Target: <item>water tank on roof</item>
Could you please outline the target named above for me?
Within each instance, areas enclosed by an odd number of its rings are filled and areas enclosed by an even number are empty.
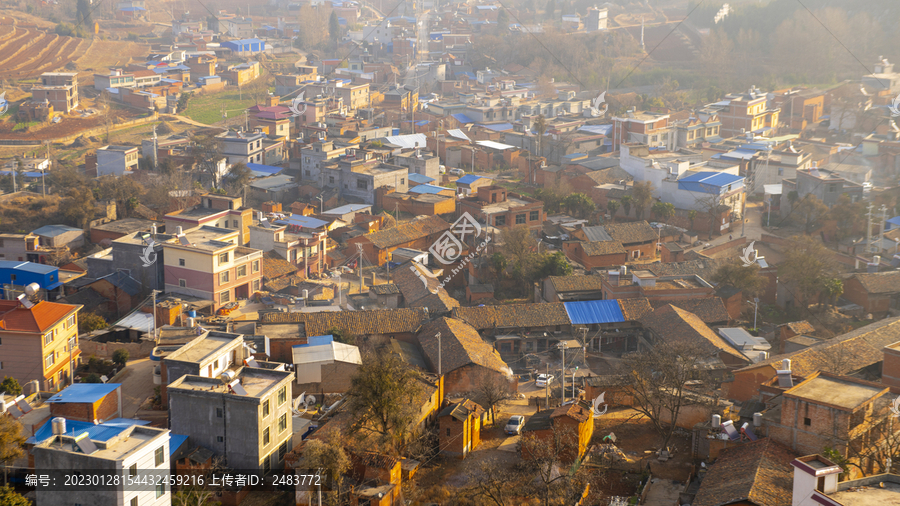
[[[712,428],[717,429],[721,428],[721,416],[717,414],[713,414],[712,417]]]
[[[762,424],[762,414],[758,412],[757,412],[753,414],[753,425],[756,427],[760,427]]]
[[[61,435],[65,434],[66,430],[66,419],[62,417],[56,417],[52,419],[52,433],[55,435]]]
[[[24,289],[27,296],[33,296],[38,293],[40,289],[40,285],[37,283],[31,283],[27,285],[26,285]]]

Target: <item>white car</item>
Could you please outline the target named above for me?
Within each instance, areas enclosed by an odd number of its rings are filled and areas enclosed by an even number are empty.
[[[457,168],[452,168],[450,169],[449,170],[450,174],[460,177],[461,177],[465,175],[465,171],[463,169]]]
[[[535,382],[535,387],[544,387],[553,383],[554,377],[553,375],[539,374]]]
[[[524,425],[524,416],[520,415],[515,415],[510,418],[504,429],[505,433],[508,435],[517,435],[521,434],[522,428]]]

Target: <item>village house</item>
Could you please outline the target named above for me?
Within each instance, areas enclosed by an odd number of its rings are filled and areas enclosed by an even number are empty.
[[[560,461],[570,463],[580,460],[587,448],[594,431],[594,421],[590,405],[583,401],[579,401],[535,413],[526,422],[522,430],[522,438],[530,437],[540,440],[552,441],[552,438],[571,438],[560,445],[565,451],[560,456]],[[522,458],[528,460],[533,457],[523,449]]]
[[[877,317],[885,316],[891,310],[900,307],[900,271],[886,271],[874,273],[856,273],[844,281],[844,290],[843,297],[853,303],[861,306],[864,313],[870,313]]]
[[[425,216],[414,219],[386,230],[382,230],[356,237],[348,240],[349,247],[355,250],[357,244],[361,244],[367,261],[380,266],[386,264],[388,254],[399,248],[408,248],[426,250],[445,232],[450,229],[450,224],[438,216]]]
[[[439,445],[442,454],[464,458],[481,443],[481,428],[487,422],[488,414],[482,406],[469,399],[463,399],[444,408],[438,415],[438,425]]]

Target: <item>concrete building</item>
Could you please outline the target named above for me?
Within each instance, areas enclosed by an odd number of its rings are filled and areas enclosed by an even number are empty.
[[[419,174],[436,179],[440,177],[440,159],[435,155],[429,152],[426,152],[419,148],[418,148],[396,155],[394,161],[396,165],[407,168],[410,175],[415,174]]]
[[[128,87],[134,86],[135,82],[135,77],[133,73],[126,72],[121,69],[111,69],[110,74],[94,74],[94,88],[99,91],[103,91],[111,88]]]
[[[812,165],[809,169],[796,171],[796,177],[792,179],[783,179],[782,195],[787,195],[793,191],[797,193],[797,202],[809,195],[813,195],[829,207],[835,205],[842,194],[847,194],[852,202],[862,201],[864,189],[862,185],[849,181],[835,172],[820,169]],[[780,208],[781,217],[789,215],[792,211],[792,206],[789,199],[782,197]]]
[[[367,204],[374,204],[376,200],[376,190],[383,187],[390,186],[397,192],[408,192],[408,168],[384,163],[374,157],[372,153],[360,151],[361,157],[352,149],[346,157],[339,159],[337,163],[325,167],[323,178],[323,187],[338,188],[341,198],[348,198],[357,199]]]
[[[209,449],[225,458],[225,465],[233,469],[252,469],[267,472],[282,467],[283,458],[292,445],[291,382],[293,376],[291,372],[245,367],[237,369],[231,379],[208,378],[192,375],[183,376],[168,386],[168,403],[171,431],[188,435],[194,443]]]
[[[39,245],[45,248],[66,248],[75,249],[84,246],[84,230],[59,224],[54,225],[47,225],[34,230],[31,233],[39,238]]]
[[[49,104],[53,106],[54,111],[68,113],[79,107],[79,97],[77,77],[78,73],[60,72],[44,72],[40,78],[40,84],[32,87],[32,102],[42,102],[46,100]]]
[[[703,143],[709,143],[720,142],[722,139],[719,132],[721,124],[716,114],[711,114],[699,113],[685,120],[675,121],[676,137],[676,146],[686,148],[691,148],[698,147]]]
[[[109,506],[168,506],[172,504],[171,489],[168,483],[170,464],[169,431],[165,429],[134,425],[109,438],[100,431],[87,430],[77,436],[73,433],[54,435],[49,439],[34,446],[32,453],[34,457],[34,471],[38,474],[63,470],[89,470],[93,473],[106,473],[120,477],[133,476],[143,480],[145,474],[148,482],[161,484],[153,486],[136,485],[128,486],[96,487],[86,490],[80,487],[63,487],[61,483],[54,487],[36,487],[36,500],[38,505],[71,506],[84,505]]]
[[[96,152],[97,160],[97,173],[98,177],[108,175],[120,176],[129,174],[134,170],[138,168],[139,152],[138,147],[134,146],[121,146],[109,145],[98,149]]]
[[[345,154],[348,148],[357,148],[359,145],[346,145],[339,143],[336,145],[334,141],[316,141],[300,149],[300,163],[299,168],[302,180],[311,182],[319,186],[324,186],[323,173],[323,163]]]
[[[50,406],[50,417],[63,417],[63,418],[96,424],[122,417],[122,395],[121,384],[115,383],[77,383],[69,386],[52,396],[46,401]]]
[[[82,306],[71,305],[45,301],[34,302],[11,300],[0,300],[0,374],[14,378],[22,385],[32,381],[37,381],[41,391],[54,391],[71,382],[70,366],[77,362],[80,352],[78,345],[77,314]]]
[[[213,311],[228,303],[248,298],[261,288],[261,271],[262,251],[238,245],[238,231],[208,226],[202,226],[183,231],[176,228],[176,237],[164,243],[165,289],[166,293],[178,293],[213,301]]]
[[[706,106],[701,112],[717,114],[721,123],[721,136],[727,138],[750,132],[759,134],[766,133],[774,135],[777,131],[780,109],[768,107],[768,99],[767,94],[763,93],[756,87],[751,87],[746,93],[728,94],[723,100]]]
[[[261,224],[249,226],[250,240],[247,246],[267,252],[273,251],[284,259],[302,269],[302,277],[308,278],[311,274],[324,272],[326,268],[325,259],[328,243],[326,230],[316,230],[288,232],[289,225],[275,225],[265,226]]]
[[[226,158],[227,164],[232,165],[240,162],[247,163],[255,163],[266,164],[263,160],[263,141],[267,136],[260,131],[250,132],[232,131],[230,130],[217,136],[219,153]]]
[[[334,341],[333,336],[307,336],[307,343],[293,346],[292,351],[293,361],[296,378],[295,391],[301,391],[327,393],[344,393],[350,388],[350,380],[361,364],[361,355],[358,347]]]
[[[163,242],[173,238],[173,235],[137,232],[113,240],[110,247],[86,257],[88,277],[98,279],[118,272],[127,273],[139,282],[143,290],[163,290],[165,282],[164,255]]]
[[[544,221],[543,202],[533,198],[513,193],[507,195],[507,188],[500,186],[493,185],[478,188],[476,196],[466,198],[459,201],[458,205],[460,212],[466,212],[484,223],[499,228],[508,226],[525,225],[532,229],[540,229]]]
[[[349,80],[339,79],[308,85],[306,88],[308,97],[312,98],[320,95],[324,97],[332,97],[340,100],[345,108],[351,111],[368,107],[370,102],[369,84],[364,84],[352,85]]]
[[[216,378],[226,371],[242,367],[245,359],[252,358],[249,349],[245,348],[243,335],[216,331],[208,331],[164,357],[160,366],[161,394],[164,405],[168,403],[167,389],[169,384],[186,375],[198,376],[209,378]]]
[[[621,144],[642,144],[652,148],[667,150],[675,150],[676,140],[676,130],[668,114],[630,111],[621,117],[613,117],[613,151]]]
[[[39,262],[41,257],[39,238],[33,234],[10,234],[0,234],[0,260]]]
[[[179,225],[184,230],[201,226],[210,226],[218,228],[234,229],[239,232],[238,238],[240,246],[246,244],[249,239],[249,227],[253,222],[254,217],[252,209],[244,207],[242,198],[223,195],[204,194],[201,198],[201,203],[196,206],[167,214],[164,218],[166,229],[171,235]]]
[[[761,150],[750,157],[748,170],[750,186],[746,191],[753,194],[764,194],[766,185],[781,184],[784,179],[795,179],[798,171],[809,169],[812,158],[812,154],[789,147],[785,149],[768,151]]]

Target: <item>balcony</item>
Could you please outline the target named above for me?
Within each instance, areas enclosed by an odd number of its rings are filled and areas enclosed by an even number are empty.
[[[242,262],[241,263],[257,259],[261,259],[263,255],[263,251],[251,248],[239,246],[234,251],[234,263]]]

